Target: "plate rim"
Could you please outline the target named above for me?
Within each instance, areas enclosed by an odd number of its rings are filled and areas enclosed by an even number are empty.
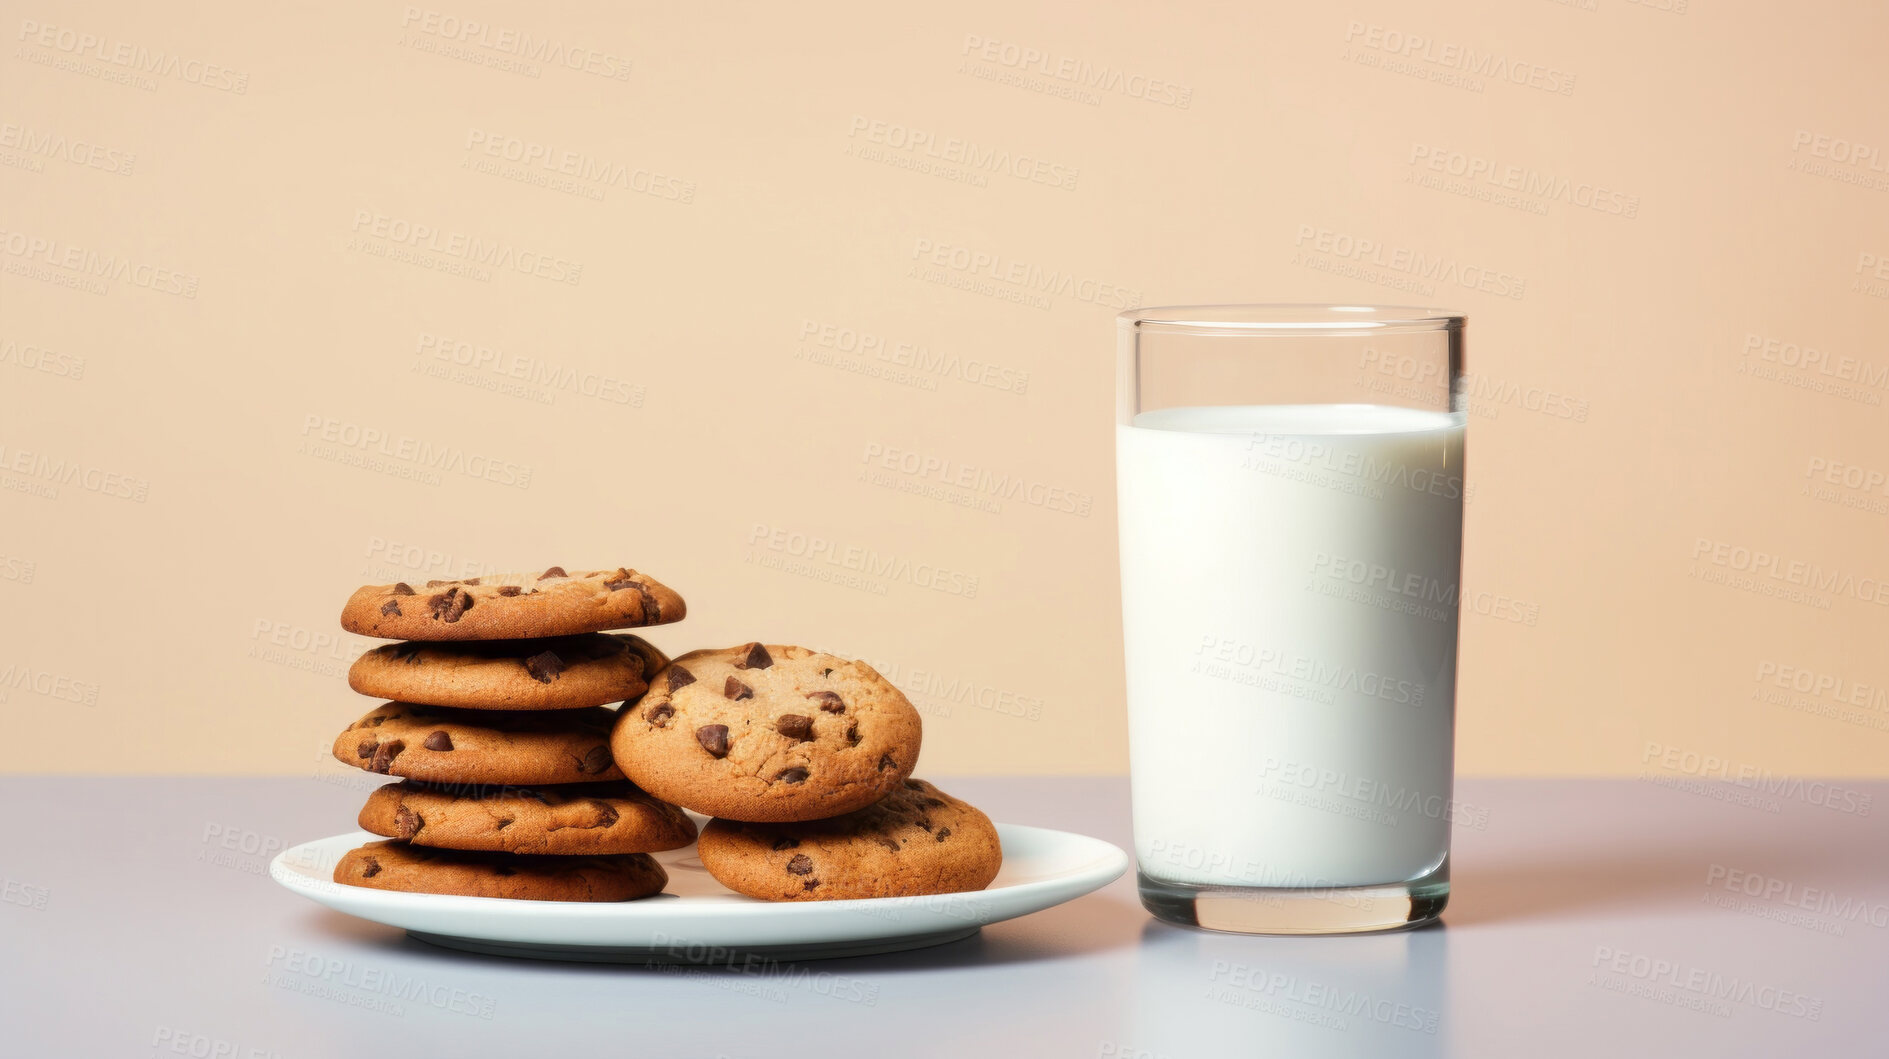
[[[1007,834],[1040,836],[1092,846],[1092,855],[1079,865],[1055,876],[977,890],[935,894],[798,902],[771,902],[736,894],[717,895],[714,904],[692,903],[684,907],[697,914],[729,919],[793,917],[818,918],[828,914],[866,908],[900,908],[955,898],[974,899],[973,895],[1007,895],[1025,897],[1081,879],[1086,888],[1047,907],[1097,891],[1123,877],[1131,861],[1127,852],[1110,841],[1081,833],[1031,825],[995,823],[1001,843]],[[641,900],[610,902],[545,901],[389,890],[356,886],[314,876],[307,869],[286,862],[314,846],[346,841],[358,844],[387,837],[358,829],[308,840],[278,852],[268,863],[271,880],[293,893],[332,908],[316,896],[316,891],[366,896],[402,907],[489,914],[503,909],[510,914],[536,912],[541,918],[616,915],[625,918],[646,918],[683,911],[675,903],[691,899],[681,895],[667,895],[671,900]],[[341,909],[335,909],[358,918],[369,918]]]

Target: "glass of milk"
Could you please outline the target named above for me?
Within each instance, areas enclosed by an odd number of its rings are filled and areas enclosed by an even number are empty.
[[[1134,830],[1141,901],[1159,919],[1221,930],[1273,934],[1347,933],[1408,928],[1438,917],[1448,896],[1454,708],[1464,481],[1463,315],[1441,310],[1372,306],[1225,305],[1142,309],[1118,317],[1117,448],[1120,546]]]

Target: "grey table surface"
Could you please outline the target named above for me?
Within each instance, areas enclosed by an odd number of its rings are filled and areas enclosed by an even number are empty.
[[[19,1057],[484,1055],[815,1056],[884,1055],[1154,1057],[1257,1055],[1426,1056],[1889,1056],[1889,832],[1879,808],[1889,783],[1690,783],[1657,777],[1613,780],[1462,780],[1452,901],[1441,926],[1391,935],[1288,939],[1222,935],[1155,923],[1138,906],[1131,875],[1092,895],[931,950],[743,970],[716,967],[652,968],[513,960],[447,951],[320,907],[275,885],[266,874],[267,851],[351,829],[363,786],[326,779],[0,777],[11,820],[0,850],[0,1054]],[[1075,830],[1129,847],[1127,784],[1120,778],[981,778],[940,781],[1002,821]],[[402,982],[402,999],[377,984]]]

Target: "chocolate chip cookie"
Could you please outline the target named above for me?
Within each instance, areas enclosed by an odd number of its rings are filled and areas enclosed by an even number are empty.
[[[623,779],[611,757],[607,737],[616,712],[602,707],[536,712],[466,710],[390,702],[375,708],[339,735],[332,750],[337,759],[370,771],[429,782],[500,785],[541,785]]]
[[[773,901],[830,900],[940,894],[984,889],[997,874],[1003,857],[997,831],[984,813],[921,780],[907,780],[884,799],[864,809],[835,818],[797,823],[763,824],[714,819],[703,830],[697,849],[703,866],[719,882],[738,893]]]
[[[333,878],[338,883],[386,890],[527,900],[596,902],[632,900],[659,893],[668,880],[665,870],[646,854],[568,857],[448,850],[411,845],[402,841],[374,841],[347,853],[337,863]]]
[[[407,780],[374,790],[358,818],[362,829],[422,846],[528,854],[595,855],[651,852],[685,847],[696,838],[696,826],[679,808],[657,800],[625,781],[538,787],[494,787],[422,784]]]
[[[866,664],[798,647],[752,643],[735,648],[697,651],[680,656],[654,678],[644,698],[620,711],[610,744],[618,764],[635,783],[660,798],[707,815],[747,821],[793,821],[831,817],[865,807],[897,787],[916,765],[922,727],[918,713],[902,693]]]
[[[632,635],[587,634],[560,638],[432,643],[413,641],[381,646],[362,654],[349,669],[349,686],[361,694],[409,703],[477,709],[549,710],[597,706],[637,698],[645,689],[646,658],[661,653]]]
[[[428,581],[422,588],[402,583],[359,587],[349,599],[340,618],[344,628],[357,634],[392,639],[431,641],[515,639],[561,636],[664,624],[681,620],[687,611],[680,595],[651,577],[627,568],[570,573],[553,566],[541,574],[502,574],[450,581]]]

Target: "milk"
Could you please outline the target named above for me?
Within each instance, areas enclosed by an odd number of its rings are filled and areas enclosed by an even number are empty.
[[[1117,430],[1120,537],[1135,842],[1143,873],[1191,885],[1328,887],[1376,884],[1417,879],[1439,866],[1448,848],[1464,458],[1464,416],[1372,405],[1195,407],[1145,412]]]

